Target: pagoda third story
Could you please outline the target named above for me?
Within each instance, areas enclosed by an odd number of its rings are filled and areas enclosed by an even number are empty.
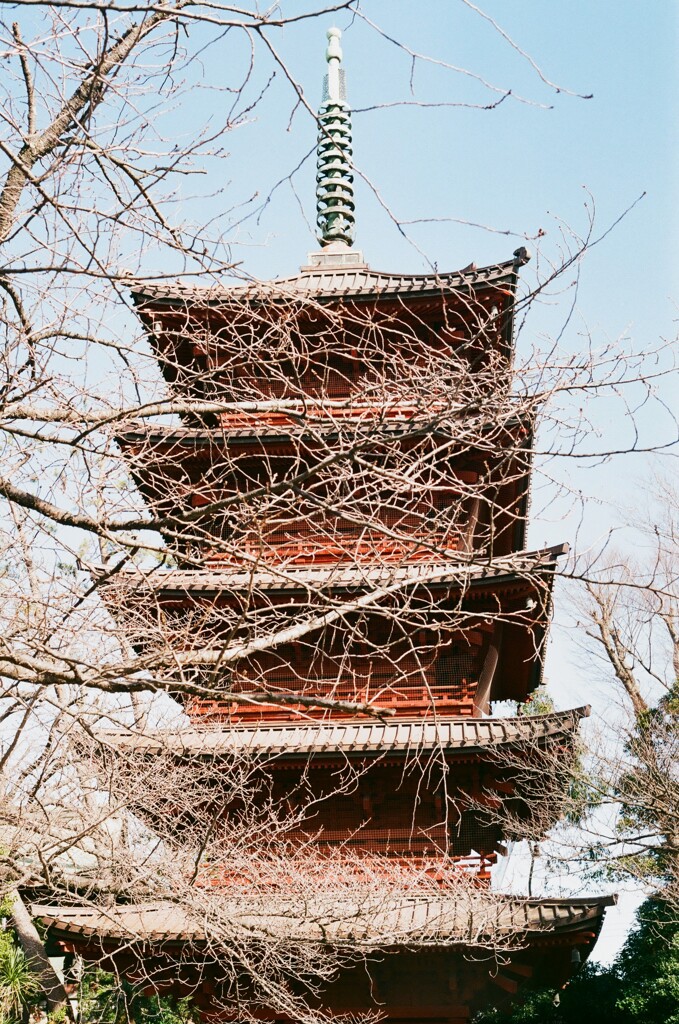
[[[324,99],[318,115],[317,221],[320,246],[296,275],[276,280],[210,285],[139,283],[132,298],[179,415],[175,426],[142,419],[121,430],[116,442],[168,549],[165,561],[103,571],[98,588],[123,634],[145,661],[163,671],[186,715],[181,731],[110,730],[99,738],[109,752],[207,767],[248,763],[255,784],[250,811],[280,818],[283,850],[293,859],[300,849],[354,886],[351,904],[319,894],[317,905],[302,899],[291,880],[257,888],[256,900],[224,870],[217,876],[204,864],[191,885],[209,887],[242,945],[244,930],[259,945],[272,938],[354,951],[345,968],[315,987],[310,1006],[331,1016],[379,1011],[388,1021],[467,1022],[476,1011],[514,997],[527,980],[561,987],[595,943],[609,898],[516,898],[495,893],[492,868],[511,842],[535,831],[541,773],[572,757],[579,722],[589,709],[495,718],[494,702],[526,703],[541,681],[554,573],[566,546],[525,550],[536,401],[518,398],[513,375],[514,318],[519,272],[530,256],[522,247],[507,262],[448,273],[404,274],[372,270],[354,246],[355,209],[350,106],[347,102],[339,30],[329,29]],[[179,898],[152,903],[34,907],[52,942],[91,961],[102,961],[151,988],[191,996],[205,1016],[229,1020],[247,1012],[262,1020],[292,1019],[250,980],[237,985],[216,954],[207,922]],[[357,899],[363,873],[383,880],[381,902]],[[542,805],[540,821],[547,829],[559,815]],[[195,807],[194,822],[212,813],[209,800]],[[545,777],[545,805],[560,780]],[[223,816],[244,813],[236,799]],[[192,827],[184,812],[175,828]]]

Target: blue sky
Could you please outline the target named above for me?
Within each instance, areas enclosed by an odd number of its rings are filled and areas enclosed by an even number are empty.
[[[608,225],[645,191],[648,195],[618,231],[607,251],[594,260],[584,299],[611,332],[653,318],[660,327],[664,311],[657,304],[668,300],[675,275],[670,240],[677,226],[671,199],[678,166],[674,108],[677,102],[677,7],[670,3],[641,4],[629,1],[489,3],[485,7],[558,86],[594,97],[587,101],[547,88],[529,65],[487,22],[456,0],[423,4],[405,0],[367,0],[360,10],[389,34],[418,52],[462,67],[533,104],[510,97],[494,110],[482,111],[456,106],[396,106],[354,114],[355,158],[358,169],[376,186],[387,205],[402,219],[442,218],[442,223],[414,226],[409,232],[428,258],[442,268],[495,261],[512,252],[517,240],[543,229],[549,242],[556,243],[560,221],[584,229],[584,188],[594,196],[600,226]],[[355,109],[401,103],[484,104],[499,98],[465,75],[418,61],[410,93],[410,59],[359,19],[342,13],[335,18],[344,31],[343,43],[350,101]],[[227,139],[234,192],[255,186],[263,195],[272,176],[284,176],[313,145],[315,130],[307,113],[300,110],[287,130],[293,91],[280,82],[272,87],[252,124]],[[314,242],[289,188],[281,188],[260,222],[247,224],[248,270],[264,277],[292,271]],[[404,241],[365,184],[358,186],[358,241],[372,265],[417,270],[426,264],[422,257]],[[324,64],[323,22],[312,21],[269,34],[313,107],[319,102]],[[294,182],[305,215],[313,220],[313,165],[309,160]],[[515,232],[509,237],[453,223],[456,218]],[[285,3],[285,14],[310,8],[311,4]],[[223,85],[237,62],[223,61]],[[260,64],[257,82],[270,70]],[[216,72],[206,63],[207,78]]]

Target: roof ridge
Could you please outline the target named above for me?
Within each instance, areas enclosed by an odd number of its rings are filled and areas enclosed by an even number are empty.
[[[419,283],[421,291],[441,291],[453,286],[488,282],[516,272],[518,260],[514,259],[478,267],[473,263],[459,270],[404,273],[378,270],[356,264],[344,267],[309,267],[289,276],[265,280],[256,278],[228,284],[213,282],[207,284],[178,281],[170,282],[158,282],[142,279],[130,283],[131,293],[135,301],[156,297],[181,299],[186,296],[227,299],[263,295],[269,297],[278,290],[282,297],[300,298],[305,296],[339,294],[375,293],[373,286],[380,282],[385,285],[386,292],[393,283],[394,290]],[[291,293],[286,296],[286,288]],[[331,287],[323,289],[329,283]]]

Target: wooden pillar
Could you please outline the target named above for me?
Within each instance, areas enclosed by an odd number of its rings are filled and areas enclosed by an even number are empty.
[[[495,622],[494,631],[486,655],[480,676],[475,699],[475,712],[488,712],[489,700],[495,673],[499,659],[499,655],[503,626],[502,622]]]

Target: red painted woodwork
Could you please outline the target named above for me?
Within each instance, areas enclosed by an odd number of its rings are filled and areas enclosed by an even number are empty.
[[[294,623],[303,610],[315,609],[314,587],[327,588],[340,600],[355,592],[361,573],[466,565],[479,568],[463,589],[455,577],[412,585],[410,599],[423,608],[421,623],[402,628],[369,609],[362,613],[362,638],[349,641],[332,627],[241,660],[232,671],[223,700],[189,699],[185,707],[196,728],[255,730],[265,723],[347,722],[358,717],[353,709],[302,704],[301,698],[365,705],[402,724],[479,718],[495,700],[524,700],[539,682],[556,552],[532,559],[529,572],[498,571],[495,560],[523,551],[527,510],[532,424],[521,419],[495,427],[491,443],[455,446],[455,417],[436,425],[442,398],[433,387],[426,407],[407,394],[381,405],[373,396],[388,384],[407,386],[407,367],[422,367],[434,356],[454,355],[466,361],[481,398],[497,385],[488,367],[505,368],[511,354],[513,299],[518,263],[461,272],[454,288],[415,278],[354,294],[322,288],[309,302],[299,298],[311,279],[303,275],[274,287],[204,290],[151,286],[134,297],[166,381],[178,397],[233,403],[234,408],[187,419],[181,428],[131,428],[117,438],[143,495],[167,516],[191,509],[201,513],[202,543],[179,543],[179,569],[154,572],[131,592],[122,573],[101,588],[115,617],[128,624],[137,650],[144,652],[159,618],[177,648],[196,643],[195,628],[206,649],[223,641],[219,609],[262,618],[273,608]],[[301,821],[288,835],[289,846],[313,844],[319,859],[343,850],[376,863],[412,864],[446,887],[451,871],[465,871],[486,887],[503,840],[500,827],[484,820],[480,807],[496,808],[510,800],[519,818],[532,814],[510,770],[483,748],[389,752],[342,745],[311,754],[281,751],[262,762],[262,792],[272,807],[298,811]],[[558,934],[540,919],[525,948],[504,954],[500,972],[492,952],[472,951],[462,943],[416,950],[402,945],[338,975],[324,993],[325,1006],[338,1015],[383,1008],[388,1021],[463,1024],[497,990],[513,996],[527,977],[561,985],[569,978],[572,942],[592,945],[602,912],[589,910],[578,932],[578,907]],[[413,489],[393,512],[387,493],[366,509],[366,523],[314,507],[297,494],[275,520],[238,528],[215,502],[281,481],[295,464],[305,470],[311,490],[317,465],[348,431],[368,431],[374,457],[385,465],[391,451],[412,451],[432,460],[445,484],[432,502]],[[219,981],[198,964],[181,979],[158,951],[148,953],[156,986],[180,994],[191,991],[208,1019],[234,1019],[215,1010]],[[109,944],[111,959],[132,978],[138,969],[131,947]],[[230,361],[227,343],[242,335],[256,356]],[[243,881],[222,873],[199,882],[225,889]],[[356,781],[343,792],[336,779],[349,765]],[[460,627],[435,621],[438,612],[460,614]],[[77,947],[87,955],[88,943],[100,954],[103,943],[82,938]],[[286,698],[277,703],[256,700],[263,691]]]

